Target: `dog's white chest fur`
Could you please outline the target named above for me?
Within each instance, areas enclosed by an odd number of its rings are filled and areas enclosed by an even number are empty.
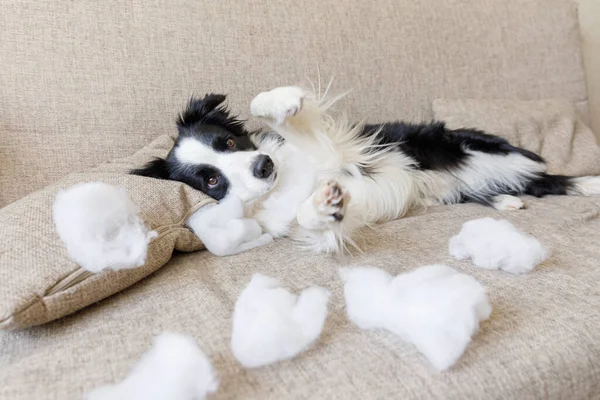
[[[298,150],[293,144],[286,142],[274,151],[261,147],[261,150],[269,154],[276,164],[278,173],[278,177],[274,188],[264,197],[249,205],[246,212],[259,222],[264,231],[275,237],[287,236],[295,223],[300,204],[309,198],[315,187],[317,175],[313,165],[305,153]]]

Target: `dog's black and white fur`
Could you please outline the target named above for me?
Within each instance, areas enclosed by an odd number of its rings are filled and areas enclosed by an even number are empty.
[[[193,99],[178,121],[179,136],[173,149],[166,159],[157,160],[133,173],[140,175],[182,181],[220,201],[234,195],[243,201],[246,218],[256,221],[264,233],[273,237],[290,236],[315,251],[334,252],[342,250],[362,227],[398,218],[414,207],[474,201],[501,210],[517,210],[525,207],[518,195],[600,195],[600,177],[571,177],[546,174],[544,160],[534,153],[510,145],[506,140],[472,129],[449,130],[440,122],[417,124],[395,122],[378,125],[353,124],[342,118],[333,118],[326,112],[336,99],[328,100],[297,87],[281,87],[257,95],[251,103],[251,114],[265,121],[273,131],[258,133],[246,132],[241,121],[231,116],[223,104],[223,95],[208,95],[202,99]]]

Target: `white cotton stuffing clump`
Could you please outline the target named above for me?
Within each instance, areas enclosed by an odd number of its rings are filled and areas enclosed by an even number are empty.
[[[233,318],[231,348],[234,356],[244,367],[251,368],[258,367],[294,357],[311,346],[320,335],[327,315],[327,307],[329,296],[329,291],[323,288],[314,286],[304,290],[298,295],[293,294],[281,286],[279,280],[260,274],[255,274],[236,302]]]
[[[489,217],[469,221],[463,224],[461,231],[449,241],[449,254],[458,260],[471,258],[473,264],[486,269],[501,269],[509,273],[518,274],[529,272],[548,257],[548,253],[538,240],[517,230],[511,223],[505,220],[497,220]]]
[[[241,198],[234,195],[228,195],[217,204],[208,205],[198,210],[186,221],[186,225],[195,233],[209,251],[218,256],[224,256],[238,254],[272,242],[274,238],[269,234],[263,233],[260,225],[256,220],[244,217],[244,203]]]
[[[156,236],[156,232],[149,232],[138,214],[138,208],[129,198],[125,189],[98,182],[77,184],[67,189],[59,191],[53,205],[53,218],[58,235],[65,245],[72,260],[86,270],[96,273],[108,268],[116,270],[138,267],[144,265],[149,241]]]
[[[430,265],[393,277],[383,270],[373,267],[340,268],[340,276],[344,282],[344,292],[348,317],[354,324],[363,329],[383,328],[399,335],[402,340],[412,344],[439,370],[444,370],[454,365],[464,352],[472,337],[478,330],[480,321],[488,319],[491,313],[491,307],[488,301],[485,288],[472,277],[458,272],[446,265]]]
[[[212,366],[209,360],[199,347],[193,338],[181,334],[166,332],[156,337],[153,342],[152,348],[138,361],[129,374],[121,383],[97,388],[87,394],[86,400],[200,400],[217,390],[219,384]]]

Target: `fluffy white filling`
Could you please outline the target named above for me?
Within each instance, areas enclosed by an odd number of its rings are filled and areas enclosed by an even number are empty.
[[[129,374],[121,383],[97,388],[87,394],[86,399],[91,400],[203,400],[207,395],[216,391],[218,387],[218,382],[211,363],[192,338],[177,333],[163,333],[155,338],[151,349],[138,361]]]
[[[233,319],[231,346],[235,358],[244,366],[248,368],[258,367],[294,357],[311,346],[320,335],[327,315],[327,308],[329,293],[326,289],[314,286],[304,290],[298,295],[293,294],[281,286],[277,279],[259,274],[255,274],[236,302]]]
[[[449,254],[459,260],[471,258],[473,265],[488,269],[501,269],[507,272],[517,274],[529,272],[548,257],[548,253],[538,240],[519,231],[509,222],[505,220],[496,220],[490,217],[469,221],[463,224],[461,231],[449,241]]]
[[[186,221],[186,225],[195,233],[209,251],[218,256],[225,256],[237,254],[272,242],[273,238],[270,234],[264,233],[256,219],[244,218],[244,204],[241,198],[233,195],[227,195],[220,203],[205,206],[198,210]]]
[[[144,265],[149,241],[157,235],[154,231],[150,233],[138,215],[138,208],[129,198],[125,189],[98,182],[77,184],[67,189],[59,191],[53,205],[53,218],[58,235],[65,245],[71,259],[83,268],[96,273],[108,268],[116,270],[138,267]]]
[[[472,277],[458,272],[446,265],[430,265],[393,277],[383,270],[373,267],[340,268],[340,275],[345,284],[344,289],[347,313],[350,320],[362,329],[384,328],[398,335],[405,341],[412,344],[439,370],[444,370],[452,366],[460,357],[478,329],[480,321],[489,318],[491,310],[484,287]]]

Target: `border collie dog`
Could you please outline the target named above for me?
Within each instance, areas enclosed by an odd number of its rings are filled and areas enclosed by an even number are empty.
[[[503,210],[517,210],[525,207],[518,195],[600,195],[600,177],[573,177],[547,174],[544,160],[532,152],[512,146],[504,139],[473,129],[448,130],[442,122],[419,124],[396,122],[373,125],[349,122],[344,118],[332,118],[327,111],[337,99],[328,100],[318,94],[295,87],[280,87],[260,94],[251,101],[251,115],[264,120],[271,130],[262,132],[248,132],[241,121],[232,116],[224,105],[225,96],[212,94],[200,99],[194,97],[177,121],[179,136],[167,159],[157,159],[132,173],[157,178],[181,181],[224,203],[229,198],[240,198],[243,210],[238,217],[252,224],[253,234],[248,243],[234,251],[215,251],[224,254],[238,252],[266,243],[273,237],[288,236],[317,252],[338,252],[355,243],[353,239],[361,228],[401,217],[411,209],[430,205],[475,202]],[[202,232],[202,227],[191,227],[204,242],[215,234]]]

